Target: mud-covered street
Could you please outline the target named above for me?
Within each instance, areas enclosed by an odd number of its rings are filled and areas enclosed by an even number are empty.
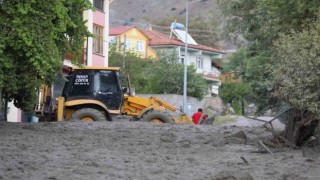
[[[278,179],[296,179],[315,180],[320,178],[320,163],[319,159],[304,157],[300,149],[272,149],[274,153],[272,154],[263,151],[259,145],[258,141],[271,138],[271,134],[260,127],[254,127],[231,125],[200,125],[158,124],[138,122],[64,122],[42,123],[10,123],[0,122],[0,179],[109,179],[128,179],[132,180],[153,179],[178,179],[182,180],[191,179],[226,179],[230,178],[263,180]]]

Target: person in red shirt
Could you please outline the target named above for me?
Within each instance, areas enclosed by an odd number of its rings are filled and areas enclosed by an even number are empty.
[[[202,111],[204,111],[200,108],[199,107],[198,111],[193,114],[192,119],[194,123],[194,124],[198,124],[202,115]]]

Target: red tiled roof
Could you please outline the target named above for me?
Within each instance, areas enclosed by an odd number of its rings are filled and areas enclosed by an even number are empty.
[[[109,30],[109,35],[112,36],[120,35],[134,28],[136,26],[123,26],[119,27],[111,27]]]
[[[149,44],[150,46],[169,45],[183,46],[185,45],[184,42],[174,38],[170,38],[169,36],[156,31],[148,30],[142,30],[142,31],[150,40],[149,39]],[[202,45],[198,45],[188,44],[188,47],[191,48],[217,53],[226,54],[224,51],[217,49],[209,47]]]

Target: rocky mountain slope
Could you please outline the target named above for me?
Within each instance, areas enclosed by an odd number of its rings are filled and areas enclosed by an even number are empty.
[[[127,0],[114,0],[110,5],[110,25],[114,26],[133,25],[146,26],[150,23],[152,24],[153,20],[162,20],[172,16],[185,18],[186,12],[186,5],[185,0]],[[201,16],[206,17],[210,11],[214,11],[217,10],[216,0],[196,0],[196,1],[189,3],[189,16]],[[168,24],[169,29],[170,24]]]

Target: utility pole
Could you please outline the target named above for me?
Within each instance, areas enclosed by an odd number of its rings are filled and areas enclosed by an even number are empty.
[[[184,72],[183,95],[183,109],[184,113],[187,113],[187,70],[188,54],[188,41],[187,43],[188,37],[188,6],[188,0],[186,0],[186,23],[185,32],[186,30],[185,37],[185,41],[184,64]]]
[[[199,2],[202,0],[193,0],[195,1],[186,0],[186,16],[185,39],[185,50],[184,55],[185,53],[184,60],[184,73],[183,90],[183,109],[184,113],[187,113],[187,80],[187,72],[188,54],[188,31],[189,9],[189,3],[195,2]]]

